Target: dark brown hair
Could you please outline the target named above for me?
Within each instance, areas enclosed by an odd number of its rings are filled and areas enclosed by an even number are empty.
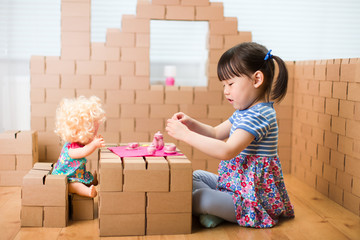
[[[264,74],[263,96],[265,95],[267,102],[271,99],[277,102],[280,102],[286,94],[288,79],[288,72],[285,63],[280,57],[272,55],[268,60],[263,60],[269,51],[264,46],[254,42],[245,42],[235,46],[226,51],[221,57],[218,63],[217,71],[218,77],[220,81],[227,80],[235,77],[239,77],[244,75],[251,78],[254,73],[259,70]],[[275,84],[273,84],[275,69],[274,59],[276,61],[279,71]]]

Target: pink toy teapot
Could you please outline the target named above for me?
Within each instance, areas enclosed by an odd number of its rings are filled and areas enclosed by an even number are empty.
[[[159,130],[154,136],[154,138],[152,144],[153,145],[154,145],[157,150],[162,150],[164,146],[163,136],[160,132]]]

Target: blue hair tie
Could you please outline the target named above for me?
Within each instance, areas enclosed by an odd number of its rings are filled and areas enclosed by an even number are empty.
[[[272,59],[273,55],[271,53],[272,50],[270,49],[267,53],[264,59],[265,61],[269,59]]]

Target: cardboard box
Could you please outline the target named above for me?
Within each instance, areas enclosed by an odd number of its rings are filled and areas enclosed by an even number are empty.
[[[44,209],[44,219],[43,226],[46,227],[51,227],[60,228],[65,227],[67,226],[68,218],[68,211],[69,213],[68,205],[66,206],[59,207],[49,206],[51,207],[45,206]]]
[[[195,19],[198,20],[222,20],[224,17],[224,12],[223,3],[221,2],[211,2],[209,6],[197,6],[196,9],[196,14]]]
[[[101,237],[110,236],[131,236],[129,235],[136,236],[145,235],[145,214],[132,214],[112,215],[100,214],[99,221],[99,231]]]
[[[92,198],[80,196],[76,194],[71,194],[70,211],[71,215],[71,219],[75,221],[84,220],[90,220],[94,219],[94,198]]]
[[[122,163],[120,157],[116,157],[118,158],[112,157],[114,158],[107,159],[101,158],[100,161],[100,174],[99,172],[100,178],[100,188],[102,192],[105,191],[122,191],[123,189],[123,168]],[[115,154],[111,153],[112,155],[116,156]],[[101,153],[102,155],[106,153]]]
[[[190,234],[192,225],[192,213],[166,213],[164,214],[148,214],[147,216],[146,233],[149,235],[160,235],[181,234]]]
[[[170,168],[170,190],[171,192],[175,192],[192,191],[192,165],[190,161],[184,156],[184,158],[177,158],[169,156],[167,158]]]
[[[43,56],[31,56],[30,63],[30,70],[31,74],[44,74],[45,72],[45,57]]]
[[[113,215],[128,214],[145,214],[146,202],[145,192],[107,192],[99,191],[99,207],[101,214],[105,214],[105,215],[109,214]]]
[[[20,214],[21,222],[21,226],[24,227],[42,227],[43,225],[43,208],[42,206],[38,207],[30,206],[21,206],[21,216]]]
[[[147,202],[146,211],[147,215],[151,214],[166,213],[191,213],[192,209],[192,191],[187,192],[162,192],[164,193],[156,192],[150,192],[146,193],[147,198]]]
[[[16,168],[16,155],[12,154],[0,154],[0,171],[9,170],[15,170]]]
[[[121,32],[120,29],[107,29],[106,36],[106,46],[111,47],[134,47],[135,45],[135,33],[133,33]]]
[[[137,5],[136,12],[137,17],[143,18],[158,19],[164,19],[165,15],[165,6],[159,5],[151,4],[149,0],[145,1],[144,0],[142,1],[138,1]]]
[[[43,175],[39,175],[28,173],[24,178],[22,188],[22,204],[29,206],[58,206],[64,207],[68,205],[68,192],[67,175],[45,175],[45,181]]]
[[[5,131],[7,132],[0,133],[0,153],[3,154],[31,154],[35,157],[35,161],[37,162],[37,158],[38,148],[38,144],[37,140],[38,136],[37,131]]]
[[[121,28],[123,32],[142,33],[150,33],[150,19],[140,18],[135,17],[137,16],[132,15],[128,15],[124,14],[123,16],[122,14],[122,19],[121,23],[122,27]]]
[[[137,192],[147,192],[156,191],[165,192],[169,191],[169,169],[168,164],[165,158],[147,157],[145,163],[144,159],[140,157],[135,157],[129,158],[125,157],[127,158],[123,158],[124,166],[124,191]]]
[[[23,177],[27,174],[27,171],[21,170],[8,170],[6,171],[0,171],[0,186],[21,186],[22,181]]]
[[[167,5],[166,8],[166,14],[165,19],[170,20],[195,20],[195,7],[193,6],[171,6]]]
[[[127,62],[123,61],[119,62],[111,61],[106,61],[106,71],[107,75],[121,75],[122,79],[124,75],[125,76],[134,76],[135,72],[135,63],[133,62]]]

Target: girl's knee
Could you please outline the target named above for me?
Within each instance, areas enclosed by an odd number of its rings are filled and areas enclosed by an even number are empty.
[[[201,188],[203,189],[199,189],[194,192],[193,193],[193,211],[197,214],[209,214],[209,213],[213,207],[212,200],[212,194],[211,192],[216,190],[206,189],[208,188]]]

